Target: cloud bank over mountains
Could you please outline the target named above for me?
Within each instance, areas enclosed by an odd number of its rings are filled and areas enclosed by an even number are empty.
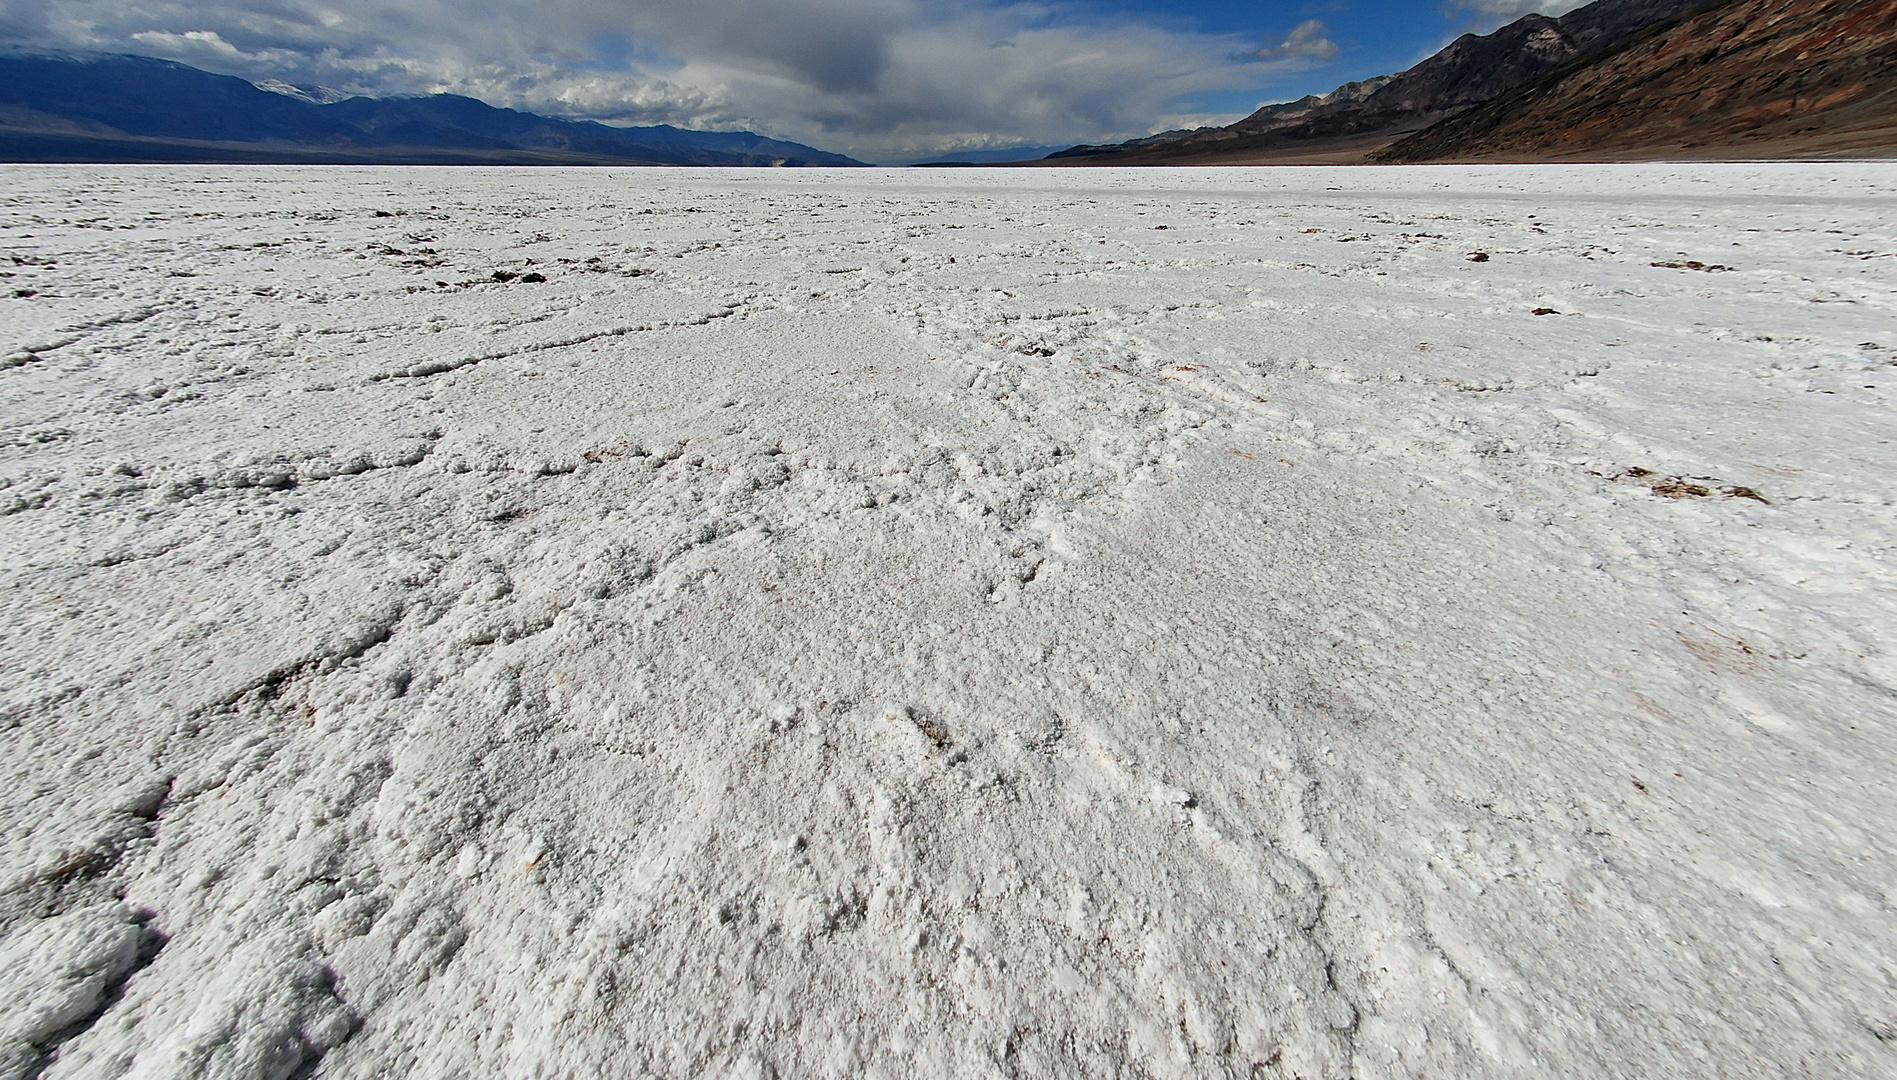
[[[1236,118],[1193,111],[1195,99],[1264,89],[1337,57],[1341,50],[1323,20],[1308,18],[1272,40],[1194,30],[1174,17],[1104,12],[1069,0],[694,0],[407,0],[399,5],[377,0],[0,0],[0,40],[15,49],[123,52],[157,56],[255,80],[373,95],[451,92],[534,112],[623,123],[757,130],[877,161],[1033,143],[1109,140]],[[1534,8],[1565,11],[1579,0],[1452,0],[1450,9],[1492,19]]]
[[[616,122],[765,130],[860,156],[885,159],[955,149],[1129,134],[1216,119],[1178,112],[1195,95],[1253,88],[1337,54],[1320,21],[1307,21],[1276,42],[1197,32],[1125,16],[1105,17],[1063,4],[901,0],[701,0],[689,5],[660,0],[545,0],[541,3],[421,0],[392,5],[375,0],[0,0],[0,34],[16,48],[126,52],[163,57],[240,76],[368,94],[455,92],[505,106]]]

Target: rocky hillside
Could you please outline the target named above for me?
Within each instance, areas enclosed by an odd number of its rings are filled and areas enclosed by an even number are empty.
[[[1076,164],[1182,164],[1287,159],[1359,160],[1372,151],[1541,76],[1576,57],[1700,5],[1705,0],[1600,0],[1558,18],[1530,14],[1486,36],[1466,35],[1405,72],[1347,84],[1327,94],[1264,107],[1243,120],[1223,128],[1167,133],[1117,145],[1074,147],[1049,159]]]
[[[1390,161],[1615,159],[1679,157],[1797,157],[1897,155],[1897,0],[1729,0],[1638,34],[1418,134],[1379,155]]]

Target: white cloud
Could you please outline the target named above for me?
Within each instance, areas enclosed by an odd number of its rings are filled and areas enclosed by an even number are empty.
[[[1279,44],[1266,46],[1253,54],[1263,60],[1329,60],[1335,58],[1340,51],[1336,43],[1327,37],[1325,24],[1319,19],[1309,19],[1299,24]]]
[[[182,33],[163,31],[144,31],[132,35],[132,41],[140,50],[185,62],[222,67],[232,66],[253,67],[299,63],[301,56],[292,50],[269,49],[247,52],[225,41],[217,31],[195,30]]]
[[[1489,25],[1499,26],[1531,13],[1558,16],[1587,4],[1593,0],[1452,0],[1445,6],[1446,13],[1453,15],[1463,12],[1473,13]]]
[[[1117,138],[1146,133],[1181,121],[1181,103],[1203,94],[1258,88],[1291,71],[1337,55],[1316,19],[1263,49],[1232,36],[1188,32],[1129,19],[1102,19],[1068,0],[538,0],[27,0],[0,0],[0,32],[20,46],[155,54],[230,74],[374,94],[456,92],[511,107],[612,121],[758,130],[865,157],[889,159],[971,147]]]

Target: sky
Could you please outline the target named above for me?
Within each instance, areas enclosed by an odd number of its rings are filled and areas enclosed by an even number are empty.
[[[221,73],[370,95],[457,92],[505,107],[613,123],[756,131],[879,163],[993,148],[1115,141],[1168,129],[1232,122],[1259,106],[1410,66],[1463,32],[1485,32],[1534,9],[1554,15],[1581,5],[1578,0],[886,0],[139,0],[0,0],[0,44],[12,49],[131,53],[173,59]]]

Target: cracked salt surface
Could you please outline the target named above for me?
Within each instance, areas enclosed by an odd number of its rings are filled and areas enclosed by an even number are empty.
[[[0,219],[0,783],[0,1076],[1568,1076],[1897,1075],[1893,604],[1894,166],[746,173],[660,170],[7,169]]]

